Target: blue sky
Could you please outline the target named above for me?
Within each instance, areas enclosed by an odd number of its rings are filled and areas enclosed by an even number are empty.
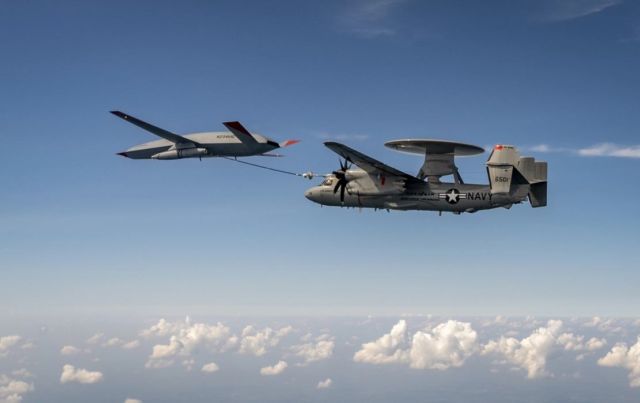
[[[0,308],[6,315],[107,312],[320,315],[427,313],[446,315],[638,315],[638,212],[639,116],[640,8],[631,1],[560,1],[430,2],[381,0],[313,2],[164,2],[0,2],[0,82],[0,131],[4,151],[0,164],[0,265],[4,276]],[[114,153],[154,137],[108,114],[117,108],[176,132],[222,129],[221,121],[238,119],[250,129],[277,139],[298,138],[303,142],[285,151],[288,157],[264,162],[285,170],[327,172],[337,167],[337,157],[321,144],[334,138],[408,172],[416,172],[421,160],[384,149],[385,140],[407,137],[445,138],[489,146],[496,143],[511,143],[550,163],[549,207],[535,210],[526,205],[462,216],[417,212],[379,212],[321,208],[302,197],[310,182],[222,161],[130,161]],[[469,182],[485,182],[483,156],[460,160],[462,175]]]

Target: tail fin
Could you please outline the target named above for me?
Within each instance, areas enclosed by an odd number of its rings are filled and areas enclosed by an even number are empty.
[[[506,145],[496,145],[493,150],[487,162],[487,170],[489,177],[491,192],[493,194],[507,194],[510,192],[514,173],[514,168],[517,164],[519,157],[519,153],[515,147]]]
[[[522,185],[529,185],[529,190],[528,195],[530,203],[532,207],[542,207],[547,205],[547,162],[537,161],[531,157],[521,157],[515,147],[504,145],[497,145],[492,152],[487,163],[487,171],[489,175],[490,185],[492,194],[506,194],[514,191],[513,186]]]
[[[281,148],[282,147],[287,147],[296,144],[300,142],[300,140],[287,140],[285,141],[284,141],[279,144]]]

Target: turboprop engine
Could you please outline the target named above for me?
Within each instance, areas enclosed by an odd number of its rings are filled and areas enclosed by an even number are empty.
[[[208,150],[204,148],[199,148],[191,147],[193,148],[188,148],[168,150],[151,156],[152,159],[165,160],[169,160],[185,158],[202,157],[208,155]]]

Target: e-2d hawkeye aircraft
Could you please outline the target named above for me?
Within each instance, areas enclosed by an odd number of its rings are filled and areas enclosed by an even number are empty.
[[[162,138],[157,140],[134,146],[117,154],[132,159],[145,159],[172,160],[186,158],[225,157],[268,156],[280,156],[273,154],[268,154],[270,151],[298,143],[298,140],[289,140],[279,143],[259,134],[249,132],[240,122],[235,121],[223,123],[230,132],[205,132],[179,135],[155,126],[120,111],[111,111],[111,113],[129,122]]]
[[[330,142],[323,143],[343,158],[345,162],[340,161],[340,169],[328,175],[320,185],[307,190],[304,195],[310,200],[322,205],[393,210],[425,210],[460,214],[501,207],[509,208],[528,199],[532,207],[542,207],[547,205],[547,163],[538,161],[531,157],[521,157],[515,146],[495,145],[486,164],[490,184],[464,184],[454,160],[455,156],[473,155],[483,153],[483,148],[461,143],[438,140],[396,140],[385,143],[387,147],[399,151],[424,155],[425,160],[416,177],[389,166],[340,143]],[[440,177],[453,174],[454,183],[441,182]],[[350,163],[357,165],[361,169],[350,169]]]

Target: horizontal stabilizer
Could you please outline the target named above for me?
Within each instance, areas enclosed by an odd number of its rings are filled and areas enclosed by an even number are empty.
[[[243,143],[247,145],[252,145],[257,143],[257,141],[251,134],[240,122],[236,121],[222,123]]]

